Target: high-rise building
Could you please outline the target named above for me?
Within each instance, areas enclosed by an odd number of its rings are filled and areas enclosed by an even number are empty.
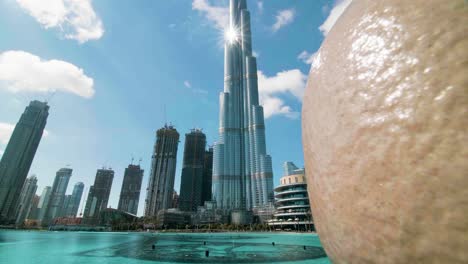
[[[65,199],[65,195],[68,185],[73,170],[70,168],[62,168],[57,171],[55,179],[52,188],[50,198],[46,212],[42,221],[42,225],[46,225],[56,217],[61,217],[63,212],[63,204]]]
[[[84,183],[80,182],[77,182],[74,186],[70,199],[68,203],[66,211],[65,216],[72,217],[76,217],[78,211],[84,188]]]
[[[172,199],[171,207],[169,208],[178,208],[179,206],[179,197],[178,193],[174,190],[173,192]]]
[[[213,148],[210,147],[207,151],[205,151],[203,170],[202,194],[201,206],[202,205],[204,205],[205,201],[211,201],[212,199],[212,184],[213,162]]]
[[[85,218],[87,223],[92,224],[97,223],[99,219],[99,215],[101,211],[107,208],[108,202],[114,176],[114,172],[111,168],[107,169],[103,168],[104,169],[98,169],[95,178],[94,185],[90,187],[86,203],[83,217]]]
[[[271,158],[266,152],[265,131],[263,108],[259,103],[257,72],[256,58],[252,54],[250,15],[247,9],[246,0],[230,0],[229,26],[226,30],[224,76],[224,90],[220,95],[220,114],[219,139],[214,146],[213,181],[213,197],[217,204],[217,207],[226,211],[237,210],[250,210],[255,207],[262,207],[273,201],[273,178]]]
[[[198,206],[203,205],[202,201],[203,183],[204,164],[206,141],[206,136],[200,129],[192,129],[191,132],[185,135],[185,140],[182,171],[180,188],[179,207],[180,211],[196,211]]]
[[[276,209],[274,215],[274,219],[270,220],[268,224],[276,228],[280,228],[300,230],[313,230],[314,228],[312,216],[308,198],[307,183],[304,169],[300,169],[291,162],[285,162],[283,166],[284,170],[284,175],[280,180],[280,185],[275,188],[276,195],[275,193],[276,200],[275,205]]]
[[[41,194],[40,199],[38,205],[38,220],[41,221],[43,220],[49,204],[52,187],[50,186],[46,186],[43,190]]]
[[[65,195],[63,202],[61,211],[59,215],[59,216],[64,217],[68,216],[68,209],[70,205],[71,195]]]
[[[17,213],[16,220],[16,225],[21,225],[24,221],[28,215],[32,206],[32,200],[36,192],[37,188],[37,177],[34,175],[28,178],[27,178],[23,186],[22,190],[20,194]]]
[[[28,214],[27,215],[26,219],[37,220],[38,218],[39,211],[38,209],[38,205],[40,198],[41,197],[35,194],[32,199],[31,206]]]
[[[119,200],[118,209],[135,215],[137,214],[140,195],[142,180],[144,172],[139,165],[130,164],[125,170],[124,178],[123,181]]]
[[[13,223],[16,219],[16,211],[20,194],[42,136],[47,120],[49,107],[46,102],[32,101],[25,110],[15,128],[0,161],[0,223]]]
[[[174,184],[176,165],[178,144],[179,142],[179,134],[173,126],[166,125],[157,131],[156,141],[153,152],[152,159],[151,170],[149,178],[145,208],[145,216],[157,216],[158,210],[167,209],[171,207]]]

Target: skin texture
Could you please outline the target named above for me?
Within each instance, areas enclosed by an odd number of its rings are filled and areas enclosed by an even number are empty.
[[[303,138],[309,193],[315,224],[326,252],[334,263],[468,263],[468,32],[468,3],[462,0],[354,0],[333,27],[316,56],[309,77],[303,105]]]

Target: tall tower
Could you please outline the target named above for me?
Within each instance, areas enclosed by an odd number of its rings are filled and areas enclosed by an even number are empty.
[[[3,155],[0,161],[0,223],[15,222],[15,214],[20,193],[28,173],[43,133],[47,120],[49,107],[46,103],[33,100],[25,110],[15,128]]]
[[[144,171],[137,165],[130,164],[125,170],[125,172],[121,190],[119,202],[118,209],[135,215],[137,214],[140,195],[142,180]]]
[[[37,179],[35,175],[32,176],[28,178],[27,178],[22,189],[19,200],[16,221],[16,225],[21,225],[24,221],[28,215],[32,206],[32,200],[36,192],[37,188]]]
[[[74,186],[66,212],[66,216],[75,217],[77,215],[79,207],[83,192],[84,188],[84,183],[80,182],[77,182]]]
[[[96,224],[99,219],[99,215],[102,210],[107,208],[108,202],[113,181],[114,173],[113,169],[98,169],[95,178],[94,185],[90,187],[86,203],[83,217],[86,219],[86,223],[91,224]]]
[[[205,200],[206,201],[211,201],[212,199],[212,185],[213,163],[213,148],[210,147],[206,152],[205,150],[204,162],[203,167],[202,198],[201,205],[204,205]]]
[[[70,168],[62,168],[57,171],[55,179],[52,188],[50,198],[46,212],[43,219],[43,224],[47,225],[50,221],[57,217],[61,217],[63,212],[63,204],[65,199],[65,195],[68,185],[73,170]]]
[[[250,16],[245,0],[230,0],[230,22],[229,27],[226,31],[225,54],[224,92],[220,93],[220,113],[219,140],[214,146],[213,183],[213,197],[217,204],[218,208],[224,209],[228,211],[233,209],[250,210],[255,207],[261,207],[273,201],[273,180],[271,158],[266,151],[263,107],[259,105],[257,70],[256,59],[252,54]]]
[[[196,211],[198,206],[202,205],[203,181],[204,161],[206,142],[206,136],[200,129],[192,129],[191,132],[186,134],[185,137],[183,164],[181,179],[179,203],[179,209],[183,211]]]
[[[48,205],[50,201],[50,196],[52,188],[51,186],[46,186],[43,190],[41,194],[40,199],[38,205],[38,212],[39,210],[38,216],[38,220],[41,221],[43,220],[48,207]]]
[[[171,207],[174,184],[176,165],[177,152],[179,140],[179,134],[173,126],[166,125],[157,131],[156,144],[155,142],[152,158],[151,170],[148,184],[145,211],[145,216],[157,216],[158,210],[167,209]]]

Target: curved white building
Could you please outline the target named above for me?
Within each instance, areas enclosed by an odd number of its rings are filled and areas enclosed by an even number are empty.
[[[275,197],[276,199],[275,204],[276,210],[274,215],[274,219],[269,221],[269,225],[275,228],[301,230],[314,230],[313,221],[309,201],[307,189],[307,184],[304,169],[299,169],[291,162],[284,162],[284,175],[280,180],[280,185],[275,188]]]

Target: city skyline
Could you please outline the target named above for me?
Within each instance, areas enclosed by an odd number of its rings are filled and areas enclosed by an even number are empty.
[[[25,106],[33,99],[48,100],[51,107],[51,114],[37,155],[28,176],[34,173],[38,178],[38,191],[51,184],[56,170],[69,164],[74,168],[73,182],[80,181],[85,183],[85,198],[94,176],[95,170],[103,166],[112,167],[115,171],[114,186],[121,186],[125,168],[132,156],[142,159],[141,167],[149,173],[151,152],[154,131],[166,122],[172,122],[180,132],[184,133],[195,127],[201,127],[206,134],[208,146],[217,141],[218,121],[218,94],[223,84],[223,48],[218,43],[224,34],[221,25],[225,18],[224,11],[227,7],[227,1],[186,1],[175,3],[166,3],[158,9],[159,4],[147,3],[145,8],[127,3],[111,4],[107,1],[93,2],[93,9],[103,25],[102,37],[79,42],[76,38],[66,39],[57,28],[45,29],[27,9],[13,2],[1,2],[0,35],[8,34],[8,38],[0,44],[0,68],[8,66],[10,56],[20,56],[25,59],[35,56],[44,64],[54,59],[69,63],[82,71],[83,78],[79,82],[84,88],[73,86],[56,88],[57,93],[47,87],[42,91],[24,89],[12,90],[0,76],[0,95],[5,102],[0,107],[0,153],[4,151],[9,137],[7,133],[18,119]],[[276,182],[281,174],[281,163],[286,160],[292,160],[298,164],[303,164],[300,136],[300,95],[311,63],[312,47],[318,48],[324,36],[319,28],[326,20],[334,5],[334,1],[322,1],[315,3],[304,3],[299,1],[274,3],[269,2],[247,1],[252,13],[256,17],[252,24],[255,46],[254,53],[259,55],[259,86],[261,95],[268,97],[267,103],[281,99],[285,108],[272,114],[271,105],[266,122],[266,134]],[[124,27],[112,27],[112,23],[123,23],[111,14],[119,9],[124,10],[131,17],[140,17],[138,30],[132,31]],[[179,192],[183,153],[179,150],[174,188]],[[144,175],[138,215],[142,215],[148,174]],[[120,190],[113,187],[108,205],[117,208]],[[285,50],[280,43],[291,38],[299,40]],[[26,34],[22,35],[8,33],[11,24]],[[219,7],[219,20],[214,21],[213,10],[207,7]],[[145,31],[156,32],[145,41],[139,39]],[[286,87],[278,83],[292,79],[295,87]],[[39,44],[33,45],[25,38],[33,34]],[[131,60],[125,54],[129,49],[136,54]],[[279,140],[284,133],[291,139],[287,142]],[[277,17],[293,20],[283,25]],[[126,71],[130,72],[141,68],[140,72],[133,74],[122,74]],[[270,93],[265,85],[277,90]],[[286,147],[294,151],[281,153]],[[203,62],[204,67],[198,67],[198,62]],[[310,32],[306,36],[297,32]],[[71,184],[66,193],[71,194]],[[119,144],[114,144],[113,139],[119,140]],[[306,10],[317,12],[311,15]]]

